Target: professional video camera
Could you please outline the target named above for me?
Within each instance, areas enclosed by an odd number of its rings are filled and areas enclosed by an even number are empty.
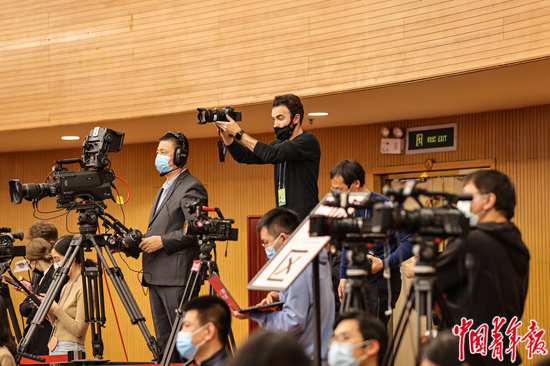
[[[11,235],[11,228],[4,227],[0,227],[0,261],[5,261],[13,259],[16,255],[16,250],[14,244],[15,239],[22,241],[24,237],[24,233],[20,230],[20,231]]]
[[[186,221],[184,224],[183,231],[185,235],[197,235],[201,241],[205,242],[210,241],[224,241],[229,240],[234,241],[238,240],[238,229],[231,227],[234,222],[234,219],[224,219],[220,209],[214,207],[200,206],[199,202],[195,202],[191,203],[187,203],[186,206],[190,214],[196,213],[197,219],[192,221]],[[208,211],[215,211],[219,218],[212,218],[208,217]]]
[[[310,216],[310,236],[329,236],[339,240],[346,239],[350,240],[357,239],[361,239],[368,235],[372,234],[372,218],[368,218],[359,216],[353,216],[348,213],[348,208],[352,208],[356,210],[372,209],[376,203],[382,202],[382,200],[377,198],[371,198],[365,195],[362,200],[356,201],[350,203],[348,197],[350,196],[346,193],[334,193],[332,197],[328,197],[322,202],[325,206],[342,208],[346,210],[341,212],[347,217],[337,217],[317,215]]]
[[[45,197],[56,197],[57,208],[78,209],[87,201],[92,201],[104,208],[106,207],[102,201],[106,199],[114,199],[111,189],[111,185],[115,178],[114,172],[109,167],[110,161],[107,156],[109,152],[117,152],[121,150],[124,134],[110,129],[95,127],[85,139],[83,146],[84,153],[81,159],[68,159],[55,161],[56,165],[48,177],[53,173],[53,183],[33,183],[21,184],[18,179],[9,180],[11,204],[20,204],[23,198],[35,203]],[[80,163],[80,171],[69,171],[63,164]],[[77,199],[82,200],[77,203]]]
[[[218,121],[226,122],[228,121],[227,116],[231,117],[234,121],[242,121],[242,116],[241,112],[235,112],[234,108],[227,106],[220,110],[215,109],[213,110],[202,108],[197,108],[198,112],[199,125],[205,124],[211,122],[220,122]]]
[[[344,291],[342,306],[343,311],[354,310],[370,310],[370,288],[367,279],[372,267],[372,261],[366,255],[375,255],[374,245],[385,242],[386,234],[373,234],[372,229],[372,218],[361,215],[355,216],[356,210],[363,210],[372,209],[374,205],[383,201],[378,198],[371,198],[368,192],[359,192],[354,194],[342,193],[335,193],[331,196],[327,196],[323,201],[324,206],[335,207],[327,216],[315,215],[310,216],[310,236],[330,236],[332,245],[339,244],[346,249],[346,257],[349,263],[346,273],[348,278]]]
[[[472,195],[456,194],[452,194],[445,192],[431,192],[423,189],[415,188],[416,181],[408,181],[403,189],[395,189],[391,187],[383,187],[383,195],[390,196],[394,202],[387,201],[375,204],[373,208],[373,214],[372,231],[376,233],[383,233],[389,230],[394,230],[415,233],[422,236],[458,237],[467,234],[469,230],[469,222],[461,212],[452,205],[461,200],[472,200]],[[442,207],[430,208],[423,207],[419,200],[420,195],[429,196],[440,196],[445,200],[446,204]],[[408,196],[414,199],[422,206],[418,209],[409,211],[404,209],[402,204]]]

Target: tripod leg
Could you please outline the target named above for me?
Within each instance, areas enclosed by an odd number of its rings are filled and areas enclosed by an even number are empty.
[[[395,335],[390,341],[388,345],[386,354],[381,365],[385,366],[389,366],[394,364],[396,356],[406,329],[413,306],[414,289],[414,285],[412,285],[408,294],[405,307],[401,315],[396,328]]]
[[[198,282],[205,268],[201,265],[197,272],[192,271],[189,277],[180,303],[180,307],[176,311],[176,318],[172,327],[171,333],[164,351],[164,354],[160,363],[161,366],[165,366],[169,365],[172,358],[176,343],[177,335],[182,327],[184,314],[183,309],[184,304],[191,299],[193,295]],[[193,281],[191,286],[190,288],[191,281]]]
[[[88,289],[88,300],[87,305],[89,317],[87,320],[91,326],[91,340],[94,359],[103,359],[104,344],[102,340],[102,333],[101,328],[105,322],[104,313],[100,313],[100,304],[104,303],[103,293],[99,289],[102,284],[101,281],[102,276],[101,275],[102,268],[100,262],[98,262],[96,267],[85,268],[85,273]]]
[[[74,236],[61,264],[61,267],[56,270],[52,283],[42,301],[34,318],[29,327],[26,335],[21,340],[17,348],[16,363],[20,363],[22,357],[28,358],[42,362],[44,362],[44,359],[26,353],[31,338],[35,331],[43,323],[54,300],[59,294],[67,279],[73,262],[78,254],[83,240],[82,236]]]
[[[17,342],[19,342],[22,337],[21,332],[12,301],[9,291],[9,288],[4,283],[0,283],[0,287],[1,295],[3,298],[9,313]]]
[[[141,331],[154,358],[158,361],[162,356],[162,352],[155,338],[150,333],[145,324],[145,319],[140,310],[131,292],[123,278],[122,273],[110,251],[106,250],[107,255],[108,255],[114,268],[110,268],[103,255],[100,247],[95,239],[97,237],[93,235],[90,239],[96,250],[99,259],[105,268],[105,270],[114,286],[124,306],[130,317],[132,324],[137,324]],[[102,243],[104,240],[102,236],[98,236],[98,238]]]

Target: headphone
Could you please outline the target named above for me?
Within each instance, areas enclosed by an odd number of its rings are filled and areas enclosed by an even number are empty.
[[[187,162],[189,152],[188,147],[189,146],[187,138],[180,132],[169,131],[164,136],[171,136],[179,140],[182,146],[176,146],[174,155],[173,162],[178,168],[184,166]]]

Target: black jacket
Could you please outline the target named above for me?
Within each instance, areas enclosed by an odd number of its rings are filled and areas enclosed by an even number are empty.
[[[28,353],[39,355],[48,355],[49,351],[47,345],[52,331],[52,327],[49,321],[47,319],[42,322],[41,326],[36,329],[32,337],[29,341]],[[20,312],[23,317],[27,317],[26,326],[24,333],[26,335],[28,329],[36,314],[38,309],[32,305],[30,298],[28,296],[20,305]],[[55,272],[55,268],[52,266],[45,274],[40,283],[33,287],[33,292],[36,294],[46,293],[51,285]],[[55,300],[59,301],[59,295]]]
[[[508,338],[505,334],[506,328],[514,316],[521,320],[528,288],[530,255],[528,250],[521,238],[521,234],[517,227],[511,222],[499,223],[481,223],[471,229],[467,242],[459,239],[452,241],[438,258],[437,267],[437,276],[442,291],[447,297],[447,303],[455,324],[459,324],[462,317],[475,321],[470,329],[474,330],[483,324],[487,324],[489,328],[489,346],[492,340],[491,333],[493,326],[492,320],[496,316],[503,317],[507,320],[500,329],[504,343],[504,349],[508,348]],[[504,362],[493,360],[500,365],[510,364],[510,354],[504,354]],[[519,354],[514,364],[519,364]],[[450,327],[450,324],[443,324],[443,328]],[[465,352],[468,350],[465,344]]]

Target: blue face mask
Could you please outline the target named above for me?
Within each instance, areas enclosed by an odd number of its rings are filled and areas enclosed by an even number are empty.
[[[177,336],[176,347],[181,356],[188,360],[192,359],[203,344],[207,342],[204,340],[196,346],[192,342],[192,338],[206,327],[206,323],[204,326],[198,329],[194,332],[179,332]]]
[[[275,251],[274,245],[264,249],[269,260],[270,258],[270,260],[275,256],[276,252],[276,249]]]
[[[172,168],[169,164],[170,156],[163,155],[159,154],[157,154],[157,156],[155,160],[155,165],[159,173],[166,173],[173,169]]]
[[[274,257],[276,253],[275,246],[282,234],[279,234],[279,235],[272,245],[268,247],[265,247],[265,251],[268,258],[270,260]]]
[[[368,355],[366,354],[358,359],[354,359],[353,352],[356,347],[364,347],[371,341],[369,340],[357,344],[345,344],[334,341],[331,343],[328,353],[328,364],[331,366],[359,366],[360,362],[368,358]]]

